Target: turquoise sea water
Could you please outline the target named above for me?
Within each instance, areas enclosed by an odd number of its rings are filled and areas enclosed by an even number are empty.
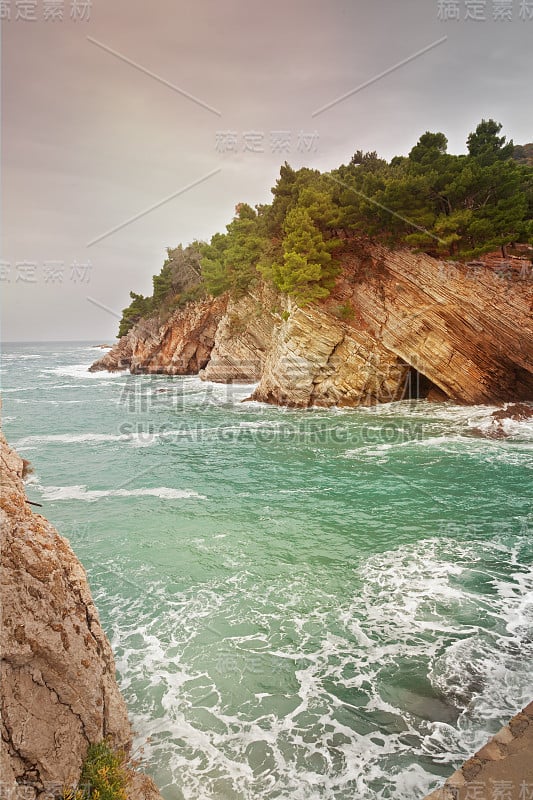
[[[290,411],[244,402],[251,387],[204,384],[197,377],[175,378],[87,373],[87,368],[101,353],[89,344],[6,344],[3,357],[3,411],[5,436],[36,469],[27,486],[29,499],[43,504],[42,512],[67,537],[86,568],[101,618],[115,650],[119,678],[136,731],[136,745],[167,800],[225,800],[422,798],[533,696],[533,516],[532,507],[533,425],[512,423],[508,440],[480,439],[473,428],[487,426],[491,409],[405,401],[371,409]]]

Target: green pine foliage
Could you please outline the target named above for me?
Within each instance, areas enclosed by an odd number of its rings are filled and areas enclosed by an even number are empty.
[[[326,239],[313,218],[311,208],[297,205],[287,215],[283,225],[284,236],[282,247],[283,254],[279,262],[272,265],[272,277],[277,288],[289,295],[301,306],[328,296],[333,286],[335,278],[338,273],[338,266],[332,255],[338,243],[335,239]]]
[[[444,134],[427,132],[422,135],[407,157],[396,157],[388,164],[375,158],[375,154],[362,155],[359,150],[348,166],[343,166],[331,173],[331,177],[338,182],[337,196],[343,210],[344,226],[353,233],[365,232],[392,245],[411,245],[436,256],[467,258],[499,248],[504,252],[509,243],[531,241],[532,195],[533,172],[524,155],[525,148],[518,149],[501,134],[501,125],[493,120],[483,120],[467,139],[468,155],[452,155],[447,152],[447,140]]]
[[[152,303],[151,298],[147,298],[130,290],[130,297],[132,301],[128,307],[123,310],[119,326],[118,338],[126,335],[131,328],[141,319],[149,316],[152,309]]]
[[[201,250],[202,256],[201,263],[202,273],[207,291],[213,296],[217,296],[228,290],[237,295],[244,293],[258,277],[257,265],[268,245],[263,215],[247,204],[242,203],[237,206],[235,216],[232,222],[226,226],[227,234],[218,233],[213,236],[209,245],[204,245]]]
[[[387,162],[375,153],[357,150],[348,164],[324,174],[311,168],[294,169],[286,162],[272,191],[272,203],[252,206],[241,202],[224,233],[215,233],[209,243],[197,242],[170,250],[160,273],[153,278],[153,293],[149,298],[131,292],[132,303],[124,310],[118,335],[124,335],[140,318],[163,316],[205,294],[216,296],[229,292],[236,297],[252,288],[261,277],[292,297],[299,306],[328,297],[339,269],[338,257],[346,237],[364,236],[392,247],[411,246],[437,257],[471,258],[499,248],[505,256],[507,245],[517,242],[533,242],[533,144],[515,145],[501,134],[502,125],[491,119],[482,121],[467,139],[467,153],[459,155],[449,154],[447,138],[442,132],[425,131],[407,156],[398,156]]]
[[[152,277],[153,293],[148,298],[130,291],[132,302],[123,312],[119,327],[118,337],[124,336],[139,320],[154,317],[163,319],[176,309],[184,305],[189,301],[200,297],[204,291],[203,280],[201,272],[201,243],[194,242],[185,248],[181,245],[173,249],[167,247],[167,257],[159,274]]]

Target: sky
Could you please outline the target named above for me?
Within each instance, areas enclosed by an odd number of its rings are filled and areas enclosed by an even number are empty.
[[[129,304],[129,290],[151,294],[151,276],[160,270],[168,248],[223,231],[239,202],[268,203],[281,163],[328,170],[348,161],[356,150],[375,150],[386,159],[408,152],[425,130],[445,132],[451,153],[465,152],[466,137],[484,117],[501,121],[504,133],[516,143],[533,142],[533,0],[271,0],[267,4],[251,0],[152,0],[4,0],[2,7],[2,244],[0,278],[3,341],[115,340],[121,310]]]

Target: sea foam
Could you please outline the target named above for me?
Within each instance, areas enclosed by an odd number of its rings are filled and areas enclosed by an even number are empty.
[[[181,490],[165,487],[130,489],[121,488],[104,490],[89,490],[85,485],[74,485],[72,486],[54,486],[40,487],[43,499],[52,501],[63,500],[78,500],[91,502],[110,497],[140,497],[149,496],[156,497],[162,500],[189,499],[207,500],[206,497],[192,490]]]

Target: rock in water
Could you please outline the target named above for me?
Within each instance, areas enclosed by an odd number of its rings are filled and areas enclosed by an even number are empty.
[[[195,302],[176,312],[165,322],[160,324],[157,319],[142,320],[117,342],[114,347],[90,367],[90,372],[109,371],[113,372],[128,369],[133,373],[184,375],[196,374],[208,364],[213,346],[218,325],[223,315],[227,302],[225,297]]]
[[[516,403],[512,404],[508,404],[504,407],[492,413],[489,422],[483,426],[475,427],[471,430],[476,436],[495,439],[504,439],[513,434],[516,428],[511,423],[526,422],[533,418],[533,404],[525,403]]]

